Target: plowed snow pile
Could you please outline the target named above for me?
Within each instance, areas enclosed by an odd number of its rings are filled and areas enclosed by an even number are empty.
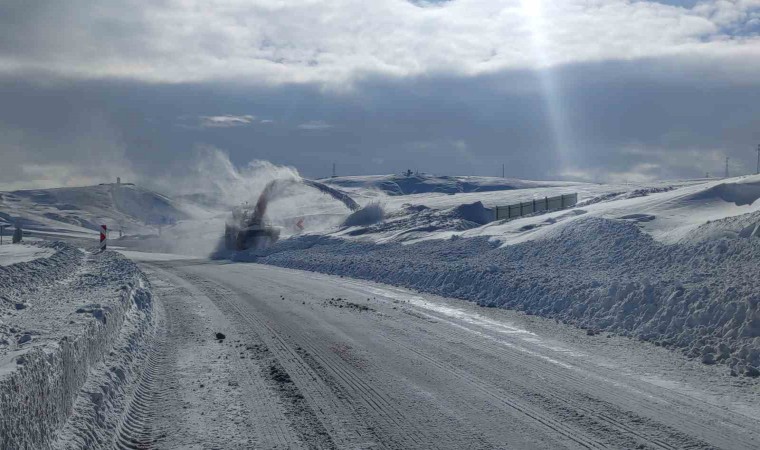
[[[469,300],[485,306],[512,308],[565,321],[591,330],[617,332],[676,349],[710,364],[718,362],[730,366],[732,373],[757,376],[760,365],[760,283],[757,273],[760,262],[760,213],[757,209],[760,185],[755,177],[731,183],[716,182],[648,192],[635,196],[621,195],[619,200],[603,199],[579,208],[478,227],[475,223],[462,227],[453,212],[435,211],[410,206],[414,211],[402,216],[392,214],[385,222],[363,229],[353,228],[329,235],[302,236],[284,241],[263,253],[242,255],[237,257],[282,266],[356,277],[418,289],[422,291]],[[404,233],[448,229],[448,235],[439,233],[437,238],[409,243],[401,239],[386,240],[388,228],[398,228],[396,236]],[[372,236],[375,230],[385,233]]]
[[[153,320],[151,297],[146,280],[134,263],[114,252],[90,254],[63,243],[41,243],[39,248],[53,252],[50,256],[0,267],[0,417],[0,448],[48,448],[57,441],[65,448],[96,448],[103,427],[114,427],[117,414],[109,422],[106,410],[112,410],[126,396],[130,378],[141,361],[142,344],[151,332]],[[81,414],[95,415],[101,419],[87,422],[87,426],[71,426]],[[120,360],[108,359],[108,353],[128,356]],[[60,433],[69,421],[69,432]]]

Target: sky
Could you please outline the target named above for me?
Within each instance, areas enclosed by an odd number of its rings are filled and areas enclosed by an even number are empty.
[[[305,177],[329,177],[334,162],[338,175],[399,173],[408,169],[434,174],[501,176],[503,164],[507,177],[608,182],[722,176],[727,156],[731,175],[755,172],[760,134],[760,0],[650,1],[620,0],[375,0],[371,2],[310,0],[35,0],[6,0],[0,4],[0,190],[81,185],[113,180],[117,176],[144,184],[169,183],[188,175],[210,152],[223,153],[238,167],[259,159],[296,168]]]

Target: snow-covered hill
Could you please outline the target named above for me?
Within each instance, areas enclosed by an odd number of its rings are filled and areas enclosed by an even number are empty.
[[[467,176],[437,176],[422,174],[412,175],[388,175],[335,177],[319,181],[350,191],[377,191],[394,196],[427,193],[443,193],[447,194],[498,191],[546,187],[571,186],[579,183],[556,181],[533,181],[510,178]]]
[[[155,225],[172,223],[191,217],[186,206],[163,195],[137,186],[126,184],[104,184],[95,186],[34,190],[24,190],[0,193],[0,220],[13,224],[19,223],[24,230],[54,235],[96,236],[102,223],[115,231],[121,229],[133,234],[152,233]]]
[[[556,183],[556,186],[527,187],[505,190],[448,194],[437,192],[390,196],[362,187],[353,188],[352,195],[364,204],[377,203],[385,210],[386,221],[363,226],[333,229],[329,234],[342,238],[378,242],[413,242],[419,239],[447,239],[455,235],[463,237],[487,236],[505,243],[515,243],[538,238],[543,233],[555,227],[550,226],[568,219],[588,214],[611,218],[615,218],[644,212],[651,202],[657,203],[666,202],[669,198],[689,192],[698,192],[723,182],[716,180],[682,180],[645,183],[622,184]],[[579,203],[577,208],[533,215],[510,221],[488,221],[483,218],[488,214],[487,209],[571,193],[578,193]],[[700,224],[698,219],[689,223]]]

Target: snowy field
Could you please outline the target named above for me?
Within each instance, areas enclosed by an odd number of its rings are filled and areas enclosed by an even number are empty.
[[[294,320],[289,313],[333,323],[332,313],[314,313],[314,307],[336,306],[370,312],[380,305],[317,300],[306,295],[318,279],[325,297],[336,284],[347,289],[359,282],[362,300],[380,292],[387,301],[377,335],[396,323],[397,301],[387,288],[373,288],[367,281],[402,287],[408,314],[428,325],[455,319],[449,334],[463,327],[479,326],[500,343],[503,329],[473,313],[463,317],[453,302],[482,311],[515,310],[520,317],[543,316],[543,336],[552,336],[554,321],[565,323],[592,340],[582,348],[605,345],[592,339],[603,337],[658,352],[658,368],[670,356],[707,368],[741,400],[760,374],[760,282],[757,278],[760,251],[760,177],[608,185],[469,177],[412,176],[339,177],[323,181],[351,195],[363,208],[355,213],[334,199],[303,187],[289,190],[270,204],[267,219],[282,229],[281,240],[269,248],[234,252],[219,247],[230,203],[199,195],[171,197],[128,184],[0,193],[0,220],[24,227],[25,245],[0,245],[0,409],[5,414],[0,424],[3,447],[109,448],[114,439],[140,439],[141,444],[160,438],[160,433],[135,424],[153,420],[140,410],[151,396],[168,396],[158,380],[171,378],[188,393],[159,407],[167,414],[183,404],[189,415],[161,425],[190,437],[195,427],[218,427],[202,414],[209,403],[221,403],[233,393],[236,410],[214,412],[227,418],[241,446],[265,436],[280,445],[300,447],[315,435],[350,440],[335,429],[325,430],[319,423],[348,420],[340,410],[325,418],[303,406],[303,394],[281,387],[285,371],[315,390],[307,370],[287,361],[300,347],[273,357],[281,343],[262,341],[252,346],[258,356],[241,370],[263,373],[243,383],[268,391],[270,406],[251,405],[235,374],[243,365],[213,360],[235,358],[243,340],[217,354],[224,339],[213,339],[215,330],[263,326],[257,318],[237,325],[238,308],[254,308],[250,314],[272,313],[282,323]],[[539,213],[508,221],[493,221],[493,207],[577,192],[579,204],[563,210]],[[562,345],[521,334],[508,337],[531,347],[525,364],[535,364],[534,358],[562,359],[563,371],[578,361]],[[268,283],[268,277],[277,277],[278,302],[293,294],[304,298],[292,307],[255,304],[246,296]],[[266,424],[274,410],[295,428],[271,434],[262,426],[243,426],[245,408],[254,408]],[[361,364],[332,346],[332,324],[321,328],[327,347],[316,352],[326,359],[335,350],[350,364]],[[109,225],[109,252],[95,252],[98,225]],[[247,261],[338,276],[311,279],[307,274],[272,268],[263,271]],[[230,384],[203,395],[194,393],[218,376]],[[135,262],[148,269],[167,303],[155,302],[152,283]],[[600,370],[614,387],[631,382]],[[657,382],[668,384],[667,369],[658,369]],[[348,321],[344,325],[364,331],[364,322]],[[635,377],[653,390],[652,384],[642,372]],[[166,361],[174,361],[183,372],[173,373]],[[209,442],[222,442],[225,432],[220,430]],[[454,351],[437,343],[430,352]],[[415,370],[398,361],[400,374]],[[733,442],[744,448],[750,433]],[[627,443],[625,433],[608,442]],[[689,383],[708,386],[692,374]],[[171,356],[173,349],[183,349],[182,358]],[[232,297],[243,303],[230,310]],[[307,434],[294,432],[302,425],[310,430]],[[251,193],[249,203],[255,203],[259,191]],[[660,413],[652,420],[667,421]]]
[[[47,248],[28,245],[13,245],[9,244],[0,246],[0,266],[6,266],[23,262],[26,262],[41,258],[46,258],[54,254],[54,250]]]

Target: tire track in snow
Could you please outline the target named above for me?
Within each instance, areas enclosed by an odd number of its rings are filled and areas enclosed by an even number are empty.
[[[351,432],[341,435],[337,428],[352,430],[340,415],[350,414],[376,427],[377,447],[420,448],[435,442],[442,446],[468,442],[457,448],[499,448],[511,441],[500,438],[526,436],[525,443],[574,448],[752,448],[754,417],[737,417],[733,410],[718,411],[716,403],[701,404],[698,397],[640,379],[624,365],[622,373],[611,365],[616,359],[597,359],[576,350],[587,348],[543,339],[551,334],[525,336],[498,329],[497,324],[509,328],[499,319],[487,323],[444,314],[408,303],[396,304],[392,291],[384,294],[350,281],[251,265],[220,268],[175,268],[203,287],[209,297],[229,303],[228,315],[241,316],[241,323],[258,332],[312,405],[339,447],[349,447]],[[337,312],[314,310],[314,296],[335,291],[366,297],[369,291],[389,299],[375,306],[379,314],[360,316],[345,310]],[[346,342],[361,352],[377,350],[385,359],[369,358],[367,368],[356,367],[328,347],[335,342]],[[452,431],[468,425],[475,434],[450,439]],[[495,418],[508,429],[493,432],[484,422]],[[460,416],[459,425],[445,417],[447,410],[473,416]],[[275,296],[281,291],[297,302],[282,302]],[[448,392],[441,384],[461,388],[461,392]],[[405,434],[420,428],[424,429],[413,438]],[[394,407],[390,416],[384,416],[388,403]],[[398,385],[390,381],[395,374],[401,377]],[[417,389],[434,400],[416,396]],[[486,444],[480,446],[480,430]]]
[[[497,365],[487,369],[496,371],[497,379],[513,379],[509,387],[512,397],[526,397],[546,410],[552,412],[564,422],[574,423],[587,433],[608,444],[630,446],[646,445],[661,449],[687,448],[713,448],[710,444],[687,435],[680,431],[610,403],[582,393],[587,386],[589,376],[578,376],[570,365],[548,358],[520,358],[519,363],[529,372],[546,374],[563,379],[563,383],[578,388],[571,390],[550,390],[537,383],[526,386],[514,377],[514,367]],[[472,327],[470,323],[466,326],[446,318],[444,314],[429,314],[425,308],[417,308],[420,316],[451,325],[449,334],[455,336],[472,349],[478,349],[488,344],[488,354],[504,361],[514,361],[516,352],[532,354],[536,353],[520,347],[507,340],[502,340]],[[485,383],[473,375],[450,366],[397,339],[396,344],[417,354],[445,370],[451,370],[464,379],[477,384],[484,389],[493,391],[501,389],[492,383]],[[652,411],[661,416],[666,413],[663,408],[672,405],[668,402],[653,403],[648,401],[640,402],[643,409]],[[596,385],[596,391],[614,396],[617,393],[607,390],[607,382]],[[397,296],[374,287],[369,287],[375,294],[392,299]],[[572,439],[576,440],[579,431],[575,431]]]
[[[660,448],[713,448],[698,436],[720,436],[723,440],[751,448],[754,444],[751,438],[741,435],[728,434],[724,428],[711,426],[716,422],[707,423],[693,418],[714,414],[715,403],[706,403],[680,391],[667,389],[638,379],[634,375],[621,377],[619,369],[608,362],[592,364],[597,370],[590,370],[582,364],[589,360],[588,355],[560,344],[547,341],[542,337],[509,324],[500,322],[458,306],[451,306],[424,299],[397,287],[383,287],[363,281],[343,280],[359,292],[369,291],[392,302],[400,300],[417,310],[422,318],[449,323],[457,337],[474,349],[488,345],[488,355],[498,354],[505,361],[512,361],[522,353],[538,358],[519,358],[520,367],[525,366],[530,372],[547,374],[572,388],[568,390],[546,389],[535,383],[521,386],[525,392],[539,391],[546,394],[539,397],[565,416],[573,418],[584,412],[583,420],[593,419],[601,427],[612,426],[622,432],[637,436]],[[722,424],[741,427],[750,416],[730,411],[722,411],[736,421]],[[499,378],[514,375],[515,366],[499,366],[492,368],[498,370]],[[674,407],[692,411],[698,408],[703,414],[679,415],[677,420],[672,419]],[[634,408],[613,403],[604,399],[623,399]],[[592,394],[588,393],[589,378],[597,381]],[[511,385],[520,384],[517,379]],[[632,394],[621,396],[621,392]]]
[[[431,442],[458,442],[461,438],[454,430],[442,427],[432,430],[420,423],[420,417],[411,416],[398,407],[397,401],[378,389],[372,383],[366,382],[367,374],[359,373],[333,352],[319,346],[320,341],[315,340],[304,334],[299,327],[289,325],[283,321],[277,321],[278,336],[287,336],[288,340],[298,344],[303,350],[297,352],[330,386],[339,395],[343,395],[354,400],[352,404],[365,419],[373,422],[384,431],[379,438],[392,448],[429,448]],[[471,431],[468,437],[468,448],[493,448],[479,434]],[[242,298],[248,298],[253,302],[257,301],[249,292],[232,286],[227,287]],[[291,294],[299,292],[308,296],[310,292],[300,291],[296,286],[289,286]],[[404,431],[399,436],[399,430]],[[261,286],[266,290],[267,286]]]
[[[160,448],[185,448],[181,445],[204,445],[213,448],[221,448],[215,442],[221,438],[229,448],[282,448],[293,449],[310,447],[298,436],[297,432],[277,403],[271,388],[261,374],[261,365],[269,367],[260,356],[252,360],[232,353],[239,351],[237,344],[233,349],[226,346],[217,348],[213,354],[227,361],[232,370],[226,375],[217,371],[219,367],[212,369],[208,354],[198,354],[192,344],[183,350],[178,348],[178,339],[189,341],[195,340],[197,331],[208,324],[201,321],[222,312],[215,309],[214,302],[194,284],[175,274],[160,268],[153,264],[147,264],[154,277],[160,276],[177,291],[172,295],[167,295],[165,300],[170,301],[169,310],[170,333],[175,335],[172,339],[172,354],[190,350],[194,353],[192,361],[183,363],[192,365],[195,372],[184,374],[197,386],[196,372],[213,372],[216,377],[231,376],[229,382],[240,389],[241,396],[225,399],[230,402],[224,409],[241,408],[238,415],[227,416],[228,420],[243,421],[223,430],[212,421],[212,429],[206,429],[194,440],[184,438],[179,443],[177,433],[187,433],[187,425],[196,428],[203,425],[191,421],[171,430]],[[164,407],[179,409],[179,403],[177,398]],[[216,405],[207,405],[207,412],[211,415]],[[256,348],[261,345],[255,341],[246,348]],[[212,307],[198,311],[199,304]],[[173,367],[182,372],[182,368],[175,363]],[[220,325],[226,328],[231,326],[230,322]],[[231,433],[235,434],[236,442],[232,440]],[[185,389],[189,386],[178,386]],[[199,319],[198,314],[204,317]]]
[[[171,379],[171,367],[169,353],[171,349],[167,344],[167,325],[166,316],[159,302],[154,302],[154,309],[157,313],[156,333],[141,375],[119,427],[116,432],[114,446],[120,449],[134,449],[147,450],[155,448],[155,442],[165,435],[165,431],[160,426],[161,411],[156,408],[170,393],[171,387],[164,381]]]
[[[277,372],[285,373],[293,379],[298,389],[297,395],[302,395],[311,406],[296,415],[304,415],[297,419],[304,420],[315,429],[311,434],[322,435],[327,432],[330,440],[313,448],[375,448],[380,446],[377,439],[369,429],[357,421],[354,406],[344,400],[345,396],[337,395],[333,392],[334,386],[302,358],[300,354],[285,341],[282,336],[263,320],[239,307],[235,298],[239,295],[218,284],[187,273],[183,272],[177,274],[195,285],[223,309],[240,318],[248,325],[253,325],[253,330],[263,342],[267,349],[274,357],[274,366]]]
[[[550,390],[537,383],[525,386],[516,378],[511,366],[490,366],[488,370],[496,370],[497,379],[511,379],[509,390],[510,399],[498,392],[504,388],[485,382],[472,374],[453,367],[397,339],[390,338],[398,345],[466,381],[477,385],[479,389],[549,426],[569,439],[589,448],[604,448],[610,445],[636,446],[645,444],[660,449],[682,448],[685,442],[692,448],[712,448],[709,444],[689,437],[674,429],[652,422],[646,418],[604,402],[607,409],[586,407],[585,403],[594,399],[590,396],[578,397],[573,392],[562,390]],[[471,348],[478,349],[489,343],[489,355],[503,361],[512,361],[516,358],[514,352],[523,353],[508,342],[499,342],[492,336],[438,316],[419,311],[421,316],[444,322],[451,326],[449,336],[455,336]],[[547,374],[564,379],[563,383],[578,386],[580,393],[585,385],[575,377],[573,373],[556,367],[564,368],[563,363],[545,359],[519,358],[520,365],[529,372]],[[544,412],[551,412],[558,420],[548,418]],[[530,403],[521,402],[516,398],[528,398]],[[599,384],[596,389],[605,390]],[[597,406],[603,402],[597,399]]]

